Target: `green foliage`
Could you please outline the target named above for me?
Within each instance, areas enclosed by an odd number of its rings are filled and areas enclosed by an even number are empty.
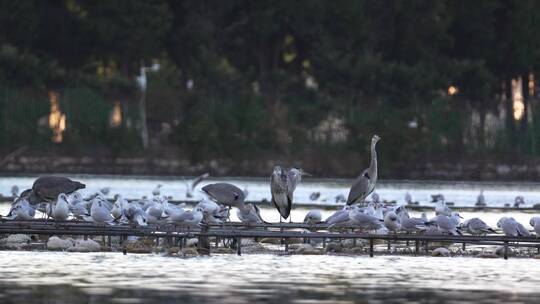
[[[395,162],[406,162],[416,158],[484,153],[484,147],[467,146],[468,137],[469,128],[486,129],[470,123],[473,111],[483,118],[489,113],[500,114],[502,84],[518,77],[527,78],[530,73],[540,77],[540,3],[533,0],[499,0],[453,1],[412,0],[392,1],[360,0],[251,1],[247,0],[214,1],[210,0],[190,1],[143,0],[115,1],[73,0],[14,1],[0,0],[0,82],[9,89],[1,89],[0,112],[2,120],[1,142],[7,146],[47,141],[51,134],[35,133],[37,120],[46,116],[50,106],[45,92],[52,90],[60,92],[61,107],[68,117],[64,146],[83,152],[87,147],[101,147],[115,154],[140,153],[140,89],[134,81],[141,67],[160,61],[161,71],[147,73],[146,114],[151,138],[159,138],[162,146],[172,146],[181,153],[196,158],[218,157],[239,158],[268,154],[295,157],[324,150],[339,153],[363,150],[371,134],[378,133],[392,149],[383,149],[382,156]],[[537,119],[516,123],[507,115],[504,134],[498,135],[492,152],[502,153],[514,151],[535,155],[539,152]],[[343,119],[349,138],[341,143],[315,141],[312,134],[329,116]],[[111,127],[108,120],[115,101],[121,101],[124,120],[120,127]],[[526,109],[536,116],[536,96],[527,99],[534,108]],[[457,96],[448,96],[447,88],[452,85],[458,88]],[[411,120],[418,122],[418,128],[407,127]]]

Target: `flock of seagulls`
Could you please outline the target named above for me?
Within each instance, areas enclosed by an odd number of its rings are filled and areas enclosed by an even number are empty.
[[[150,224],[171,223],[189,226],[198,226],[202,223],[219,224],[229,220],[232,208],[236,208],[236,214],[239,220],[245,223],[265,223],[257,206],[245,201],[248,192],[228,183],[215,183],[206,185],[200,189],[206,196],[191,210],[186,210],[184,205],[169,204],[169,198],[161,195],[161,184],[152,190],[152,197],[129,201],[117,194],[112,202],[105,197],[111,189],[106,188],[84,200],[78,190],[86,188],[84,184],[65,177],[53,176],[44,176],[37,179],[30,189],[24,190],[13,202],[7,218],[26,220],[33,219],[38,211],[48,217],[58,221],[73,219],[101,223],[118,224],[125,223],[142,226]],[[350,228],[381,233],[423,233],[431,235],[459,235],[464,232],[475,235],[480,235],[496,232],[479,218],[472,218],[462,222],[462,217],[445,203],[444,195],[432,195],[435,204],[435,215],[429,219],[425,213],[420,217],[411,217],[405,205],[385,205],[374,191],[378,177],[376,144],[380,140],[379,136],[373,135],[370,146],[371,158],[369,167],[363,170],[351,186],[348,196],[338,198],[346,202],[345,206],[323,221],[321,210],[311,210],[305,215],[304,222],[308,224],[326,223],[330,229]],[[270,177],[271,202],[280,215],[280,220],[289,218],[293,205],[294,191],[304,176],[309,174],[300,168],[283,168],[276,165]],[[520,223],[511,217],[503,217],[496,224],[506,236],[530,236],[529,231]],[[186,197],[193,197],[193,192],[200,183],[210,175],[204,174],[192,181],[186,182]],[[537,235],[540,235],[540,217],[532,217],[530,223]],[[477,200],[477,204],[486,204],[482,190]],[[413,198],[406,192],[405,201],[409,205]],[[518,197],[515,202],[518,206],[524,203],[523,197]],[[13,187],[12,194],[18,194],[18,188]],[[372,200],[366,204],[366,198],[371,194]]]

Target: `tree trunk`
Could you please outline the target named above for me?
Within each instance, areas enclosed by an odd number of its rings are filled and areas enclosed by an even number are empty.
[[[515,125],[513,113],[513,101],[512,82],[511,78],[505,80],[505,100],[506,120],[506,124],[507,144],[509,145],[510,151],[514,152],[515,142]]]
[[[485,103],[483,100],[479,109],[480,122],[479,133],[479,146],[481,154],[483,155],[486,149],[485,132],[485,122],[486,114]]]
[[[528,77],[527,73],[521,76],[522,80],[521,82],[522,86],[522,94],[523,98],[524,110],[522,119],[520,123],[520,129],[519,136],[522,149],[523,150],[530,154],[531,150],[527,140],[528,122],[528,117],[529,105],[528,107],[529,99]]]

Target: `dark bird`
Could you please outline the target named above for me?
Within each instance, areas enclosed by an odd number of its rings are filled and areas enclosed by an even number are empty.
[[[231,184],[227,183],[216,183],[212,184],[208,184],[201,189],[211,198],[218,203],[232,207],[244,207],[244,198],[245,200],[244,192],[239,188]]]
[[[32,188],[26,190],[21,193],[21,198],[26,198],[31,205],[36,205],[42,202],[50,202],[56,200],[61,193],[68,194],[72,193],[80,189],[84,189],[86,185],[65,177],[55,176],[42,176],[34,181]]]
[[[347,205],[351,205],[357,203],[363,203],[368,195],[374,190],[378,175],[377,174],[377,162],[376,145],[380,138],[378,135],[373,135],[371,142],[371,160],[369,168],[362,171],[362,172],[354,182],[350,190],[347,200]]]

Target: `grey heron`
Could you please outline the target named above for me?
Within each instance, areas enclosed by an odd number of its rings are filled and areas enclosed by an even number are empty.
[[[74,181],[66,177],[54,176],[42,176],[35,180],[31,189],[28,189],[22,192],[20,197],[26,198],[31,205],[36,205],[44,201],[49,202],[56,200],[61,193],[70,194],[80,189],[84,189],[85,185],[77,181]]]
[[[244,193],[241,189],[231,184],[227,183],[215,183],[204,186],[202,189],[209,197],[218,203],[232,207],[243,207],[245,198]]]
[[[370,151],[371,149],[371,160],[370,165],[367,169],[363,170],[356,180],[354,182],[349,192],[347,200],[347,205],[351,205],[357,203],[363,203],[368,195],[374,190],[378,175],[377,172],[377,162],[376,145],[380,138],[377,134],[372,137]]]
[[[287,171],[279,166],[275,166],[270,180],[271,196],[272,196],[271,200],[274,205],[280,214],[280,223],[282,218],[286,219],[290,216],[293,200],[293,195],[296,188],[301,179],[302,175],[309,175],[308,173],[298,168],[293,168]],[[293,222],[291,218],[289,222]]]

